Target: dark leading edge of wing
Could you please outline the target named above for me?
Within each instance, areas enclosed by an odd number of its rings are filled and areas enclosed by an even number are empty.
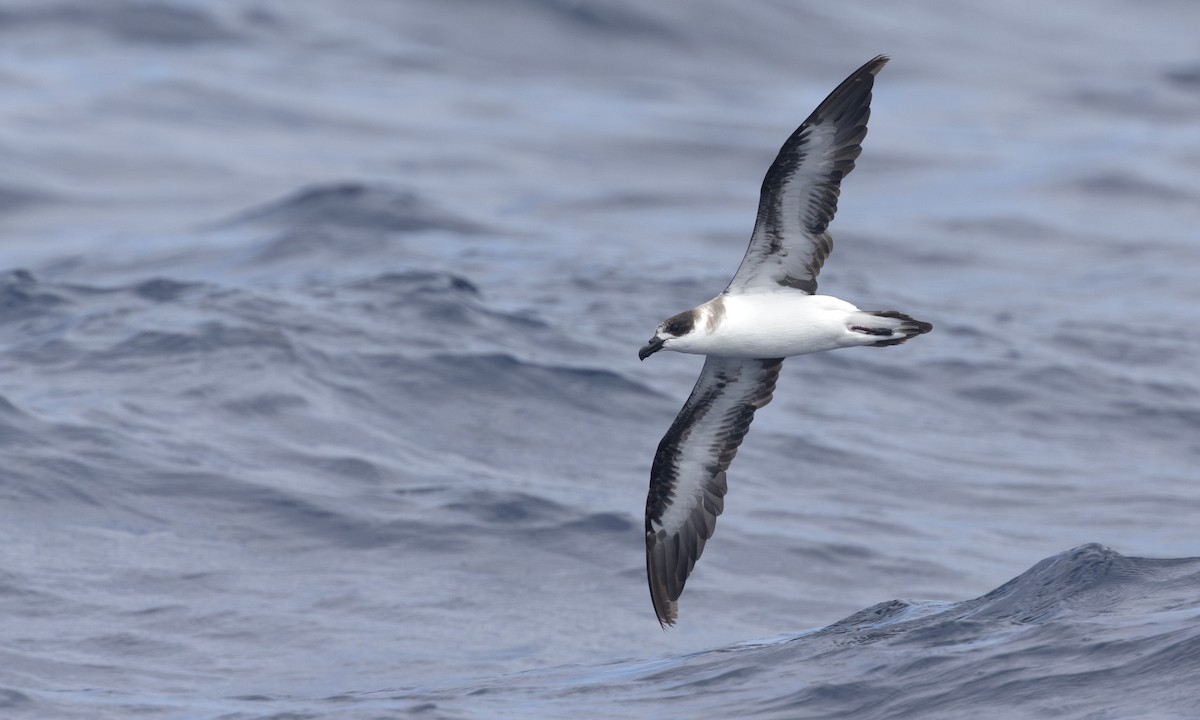
[[[815,294],[818,273],[832,249],[832,239],[826,231],[836,212],[841,180],[854,169],[867,130],[874,77],[889,60],[881,54],[857,70],[838,86],[785,142],[763,181],[756,224],[744,259],[726,291],[736,293],[777,289],[781,286]]]
[[[645,517],[647,570],[650,592],[660,624],[673,624],[677,615],[677,600],[694,565],[715,528],[716,517],[722,512],[726,485],[726,471],[748,429],[756,409],[769,403],[783,359],[748,360],[709,356],[687,402],[660,443],[653,463]]]

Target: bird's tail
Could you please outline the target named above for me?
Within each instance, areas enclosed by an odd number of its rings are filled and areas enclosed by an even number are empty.
[[[863,342],[868,346],[881,347],[900,344],[917,335],[930,332],[933,328],[932,324],[917,320],[906,314],[895,311],[861,311],[851,326],[852,331],[877,338],[874,342]]]

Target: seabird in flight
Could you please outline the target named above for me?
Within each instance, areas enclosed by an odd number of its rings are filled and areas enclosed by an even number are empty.
[[[834,217],[842,179],[855,167],[867,129],[874,78],[889,60],[881,54],[854,72],[827,97],[783,145],[763,181],[755,226],[744,259],[729,285],[717,298],[664,320],[638,355],[642,360],[662,349],[708,356],[693,391],[659,445],[652,467],[645,517],[647,576],[656,616],[665,628],[677,619],[677,603],[687,579],[712,534],[727,490],[726,472],[756,412],[770,401],[784,357],[857,346],[887,347],[932,330],[932,325],[896,311],[865,311],[839,298],[816,294],[817,275],[833,246],[827,227]]]

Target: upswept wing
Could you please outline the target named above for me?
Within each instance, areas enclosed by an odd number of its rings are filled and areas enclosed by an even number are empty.
[[[770,401],[783,359],[738,359],[708,356],[692,393],[660,443],[653,463],[645,517],[647,573],[651,596],[660,624],[672,625],[677,617],[677,601],[688,577],[715,527],[716,517],[722,512],[727,470],[750,425],[755,411]]]
[[[836,212],[841,180],[854,169],[866,133],[875,76],[889,60],[881,54],[857,70],[838,86],[785,142],[763,180],[756,223],[747,252],[726,293],[758,292],[792,288],[811,294],[816,292],[818,273],[832,249],[832,239],[826,231]]]

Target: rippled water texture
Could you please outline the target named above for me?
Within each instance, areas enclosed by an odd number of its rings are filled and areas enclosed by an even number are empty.
[[[216,0],[209,2],[4,0],[0,19],[0,716],[18,718],[914,717],[1194,717],[1200,700],[1200,487],[1200,281],[1200,95],[1199,6],[1189,2],[826,4],[529,0]],[[790,360],[732,468],[725,513],[682,599],[677,629],[660,631],[644,583],[641,515],[652,452],[694,382],[700,359],[663,353],[639,364],[635,353],[660,319],[710,298],[724,286],[746,247],[763,172],[786,136],[847,73],[881,51],[894,57],[878,80],[866,149],[845,185],[821,289],[869,308],[898,308],[935,323],[936,331],[897,348],[848,350]]]

